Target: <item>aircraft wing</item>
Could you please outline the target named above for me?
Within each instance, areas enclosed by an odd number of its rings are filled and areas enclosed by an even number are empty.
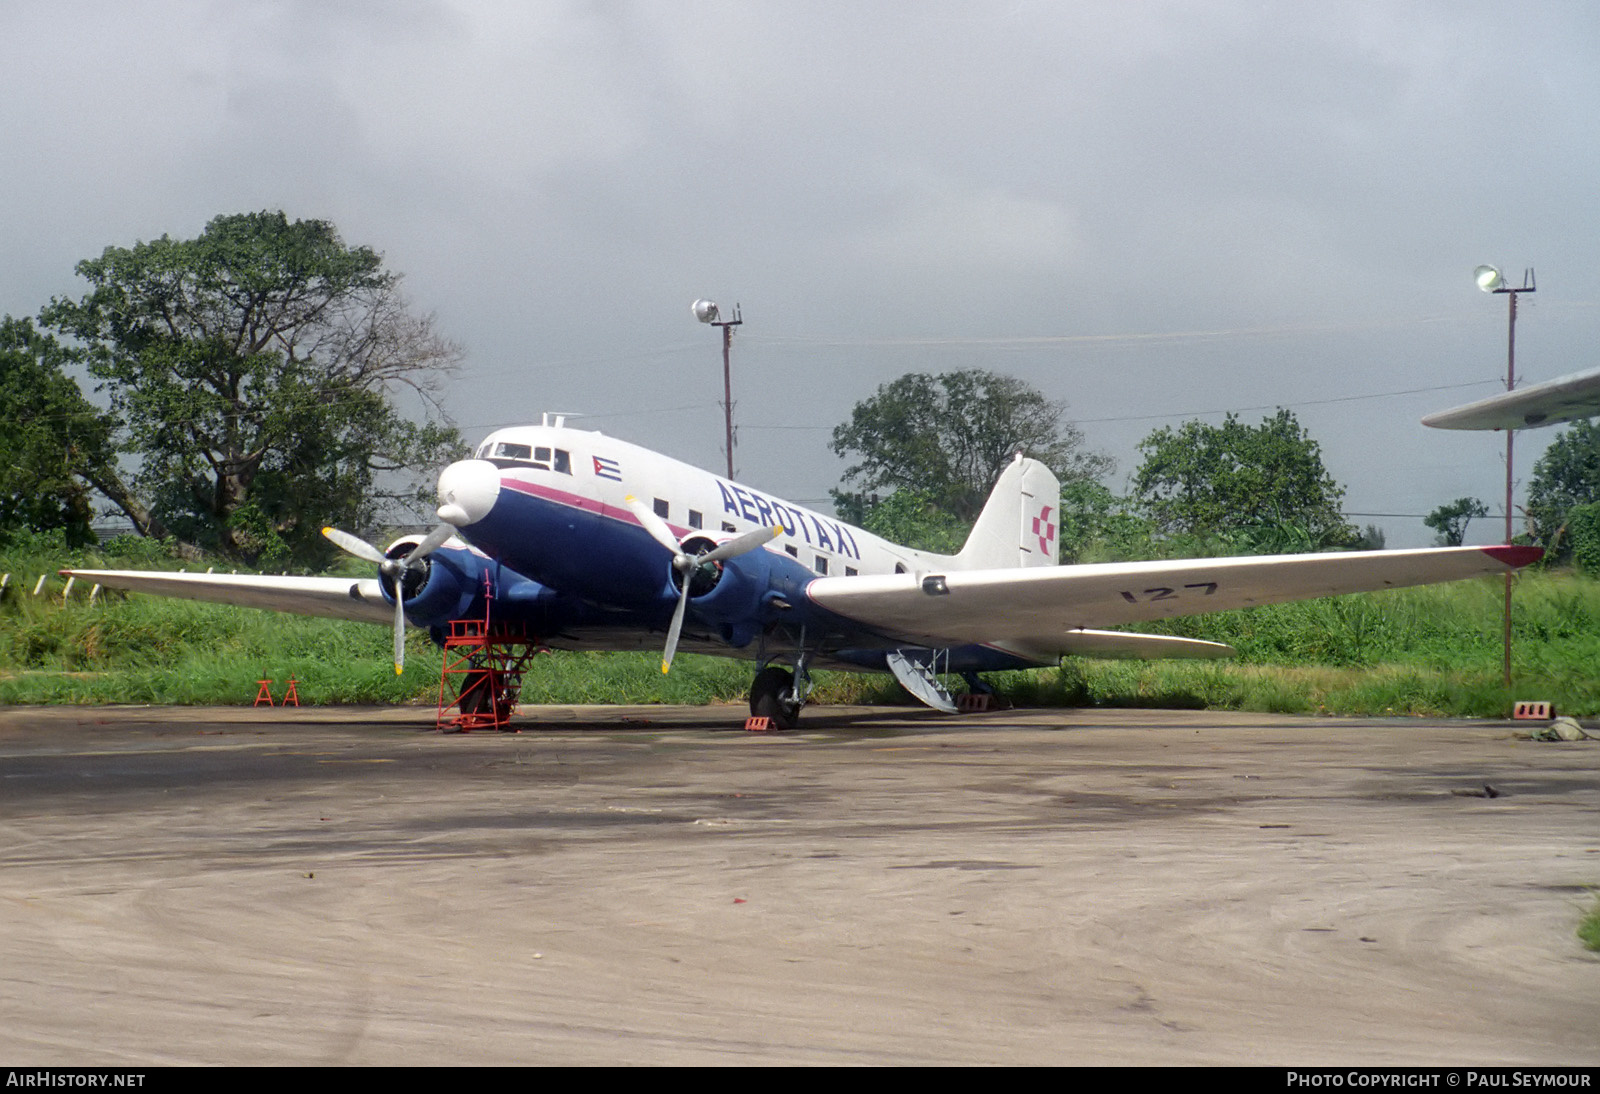
[[[1425,426],[1449,429],[1493,430],[1519,429],[1551,425],[1600,414],[1600,368],[1528,386],[1428,415],[1421,420]]]
[[[1434,583],[1506,572],[1537,560],[1543,552],[1537,547],[1495,546],[1156,561],[938,573],[818,578],[807,586],[807,595],[820,606],[895,639],[935,648],[974,643],[1059,655],[1086,644],[1084,629],[1332,595]]]
[[[60,573],[107,587],[173,597],[209,601],[300,614],[392,625],[394,608],[385,601],[377,579],[184,573],[156,571],[68,570]]]

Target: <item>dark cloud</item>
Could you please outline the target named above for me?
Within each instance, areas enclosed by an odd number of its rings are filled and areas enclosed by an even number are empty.
[[[0,309],[24,315],[73,286],[72,264],[110,244],[196,232],[212,214],[270,207],[331,220],[407,273],[409,290],[470,353],[451,407],[471,433],[550,409],[593,412],[596,425],[706,465],[719,464],[719,343],[687,313],[697,295],[745,305],[735,362],[744,475],[781,494],[821,499],[840,471],[824,441],[852,404],[901,372],[983,366],[1014,373],[1069,401],[1091,439],[1132,469],[1136,441],[1160,423],[1225,409],[1292,405],[1321,441],[1355,511],[1420,513],[1459,495],[1500,496],[1496,438],[1437,434],[1416,424],[1422,412],[1489,393],[1504,365],[1504,302],[1474,292],[1469,273],[1481,261],[1538,266],[1541,287],[1519,326],[1519,360],[1534,380],[1592,365],[1600,308],[1593,193],[1600,168],[1600,18],[1591,5],[1162,3],[862,4],[152,2],[136,5],[18,0],[0,9],[12,61],[4,70]],[[1420,521],[1388,520],[1393,544],[1426,542]],[[1343,397],[1475,382],[1480,386],[1338,403]],[[1542,439],[1520,446],[1519,465],[1529,469]]]

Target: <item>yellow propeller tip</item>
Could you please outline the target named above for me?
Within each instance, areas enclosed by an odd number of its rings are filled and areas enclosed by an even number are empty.
[[[662,672],[664,675],[669,673],[670,669],[670,663],[664,661],[662,665]]]
[[[403,666],[397,662],[394,667],[395,667],[395,672],[397,676],[403,674]]]

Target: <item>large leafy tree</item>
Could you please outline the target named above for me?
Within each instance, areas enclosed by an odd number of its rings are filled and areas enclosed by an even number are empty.
[[[92,289],[79,300],[57,299],[42,313],[45,322],[72,339],[92,375],[101,381],[126,429],[125,444],[141,461],[130,515],[143,532],[162,522],[182,539],[248,562],[322,562],[329,554],[317,531],[329,521],[365,529],[422,492],[417,476],[459,451],[459,435],[444,422],[437,401],[438,384],[460,355],[425,319],[407,311],[398,280],[371,248],[347,246],[327,221],[290,221],[281,211],[216,217],[195,240],[160,239],[128,248],[113,247],[76,267]],[[411,422],[396,406],[402,393],[415,395],[424,423]]]
[[[1600,501],[1600,425],[1591,419],[1574,422],[1557,436],[1535,465],[1527,496],[1526,510],[1530,534],[1534,541],[1559,557],[1564,557],[1571,551],[1566,531],[1570,511],[1575,507]]]
[[[1461,546],[1465,540],[1466,531],[1472,519],[1486,516],[1488,511],[1486,506],[1481,500],[1474,497],[1461,497],[1452,502],[1439,506],[1424,518],[1425,525],[1437,531],[1441,546]]]
[[[1294,536],[1275,535],[1274,544],[1310,549],[1350,545],[1359,533],[1343,519],[1341,504],[1344,492],[1323,466],[1319,444],[1301,427],[1291,411],[1281,409],[1257,426],[1247,426],[1230,413],[1220,426],[1193,420],[1152,432],[1139,446],[1144,458],[1133,479],[1134,493],[1161,533],[1225,537],[1243,530],[1293,530]]]
[[[854,406],[850,420],[833,429],[831,446],[836,455],[853,460],[843,479],[855,492],[835,492],[843,511],[862,508],[867,493],[910,490],[935,509],[967,524],[977,518],[999,473],[1018,450],[1047,464],[1063,482],[1097,479],[1112,469],[1110,458],[1086,450],[1082,433],[1064,419],[1065,405],[1051,400],[1023,381],[983,370],[971,369],[937,375],[911,373],[879,388],[876,394]]]
[[[6,424],[0,430],[0,534],[24,528],[39,531],[61,530],[70,545],[83,545],[93,540],[90,524],[94,514],[92,495],[97,481],[109,483],[116,478],[112,420],[85,399],[76,383],[62,370],[68,355],[55,339],[35,328],[30,319],[0,318],[0,420]]]

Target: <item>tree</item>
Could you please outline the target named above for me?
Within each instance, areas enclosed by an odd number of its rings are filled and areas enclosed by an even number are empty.
[[[1461,497],[1452,502],[1438,507],[1424,518],[1424,524],[1438,532],[1441,546],[1461,546],[1464,542],[1467,527],[1472,519],[1486,516],[1488,511],[1484,503],[1475,497]]]
[[[115,500],[147,535],[164,525],[182,539],[247,562],[322,562],[331,554],[317,532],[327,522],[364,529],[422,493],[415,476],[459,452],[460,436],[442,420],[436,385],[460,352],[434,332],[431,319],[409,314],[399,292],[399,279],[369,247],[346,247],[331,223],[289,220],[279,211],[216,217],[196,240],[161,239],[126,249],[113,247],[76,267],[93,289],[78,302],[57,298],[43,313],[44,322],[77,340],[77,353],[109,393],[113,409],[126,424],[125,447],[142,458],[133,495]],[[402,391],[418,395],[423,424],[408,421],[394,405]]]
[[[1573,506],[1567,513],[1565,523],[1567,531],[1564,539],[1570,546],[1573,563],[1582,571],[1591,576],[1600,577],[1600,502],[1592,502]]]
[[[0,420],[6,424],[0,431],[0,535],[21,528],[42,531],[61,529],[69,546],[92,543],[93,481],[114,476],[115,451],[112,420],[85,399],[77,384],[62,371],[68,355],[55,339],[35,329],[30,319],[0,319]]]
[[[1192,420],[1175,429],[1162,426],[1138,445],[1145,458],[1133,477],[1134,494],[1161,533],[1220,537],[1241,530],[1256,530],[1255,539],[1307,549],[1350,545],[1360,533],[1343,519],[1341,507],[1344,489],[1336,484],[1323,465],[1319,444],[1302,429],[1292,412],[1282,409],[1256,427],[1246,426],[1230,413],[1219,427]]]
[[[1573,422],[1556,437],[1535,465],[1527,496],[1526,511],[1531,538],[1557,558],[1565,558],[1571,551],[1565,534],[1569,513],[1576,506],[1600,501],[1600,427],[1592,419]]]
[[[1108,457],[1086,451],[1082,434],[1063,418],[1064,404],[1052,401],[1023,381],[983,370],[971,369],[932,376],[913,372],[879,388],[874,396],[855,405],[850,420],[833,429],[831,448],[837,456],[856,460],[845,472],[844,482],[853,484],[857,493],[835,492],[842,505],[860,504],[866,492],[912,490],[934,508],[968,525],[977,518],[999,473],[1018,450],[1048,465],[1063,482],[1098,479],[1114,466]]]
[[[884,498],[844,494],[834,491],[836,510],[840,518],[894,543],[916,549],[945,554],[958,553],[971,529],[971,522],[963,522],[932,505],[923,494],[915,490],[901,489]]]
[[[1122,561],[1155,557],[1161,552],[1151,538],[1151,522],[1138,513],[1128,499],[1118,497],[1102,484],[1094,481],[1080,481],[1063,485],[1061,492],[1060,525],[1060,555],[1063,563]]]

